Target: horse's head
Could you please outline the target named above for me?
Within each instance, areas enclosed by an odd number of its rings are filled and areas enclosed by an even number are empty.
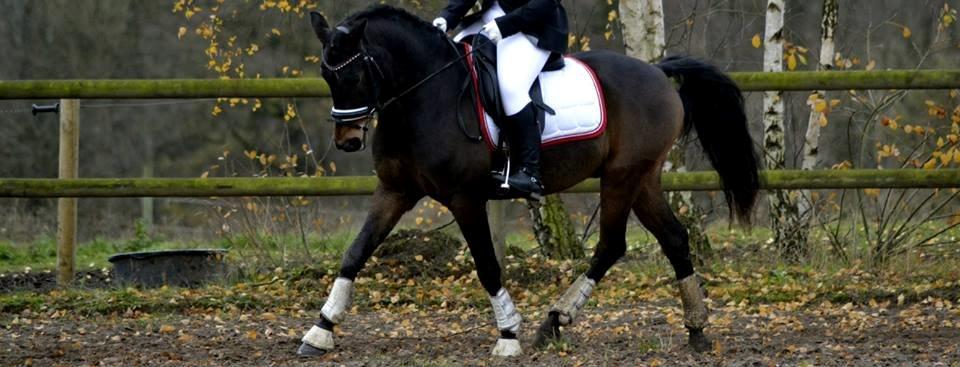
[[[365,147],[366,133],[378,105],[379,94],[377,78],[383,77],[380,67],[369,53],[364,43],[364,32],[367,24],[366,20],[348,22],[331,29],[323,16],[316,12],[311,12],[311,22],[316,34],[323,44],[321,75],[329,85],[333,101],[332,118],[336,125],[334,139],[338,149],[349,152],[359,151]]]

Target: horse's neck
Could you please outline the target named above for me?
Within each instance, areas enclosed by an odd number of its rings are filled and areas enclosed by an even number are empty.
[[[456,112],[460,105],[459,97],[461,84],[468,76],[466,68],[456,63],[447,65],[461,57],[452,45],[438,45],[425,46],[417,43],[412,39],[404,41],[396,40],[385,44],[384,48],[395,57],[391,70],[396,80],[388,99],[406,92],[392,106],[381,112],[380,120],[376,142],[390,146],[397,146],[394,139],[404,139],[408,141],[417,137],[434,136],[457,126]],[[431,79],[409,91],[407,91],[428,77]],[[423,52],[428,49],[435,52]]]

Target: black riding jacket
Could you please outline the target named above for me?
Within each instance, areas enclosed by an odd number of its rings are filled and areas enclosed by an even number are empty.
[[[536,37],[538,41],[537,46],[546,50],[563,54],[567,51],[569,29],[566,11],[559,0],[499,0],[499,4],[506,14],[496,20],[499,29],[504,39],[517,33],[522,33]],[[454,29],[461,24],[470,24],[479,19],[483,12],[490,8],[496,0],[482,0],[482,10],[465,18],[466,13],[475,5],[478,0],[450,0],[446,8],[439,14],[447,21],[449,29]]]

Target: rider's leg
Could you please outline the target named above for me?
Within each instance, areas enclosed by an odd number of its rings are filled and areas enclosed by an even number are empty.
[[[549,58],[550,52],[537,47],[535,38],[519,33],[504,39],[497,44],[498,61],[497,69],[504,110],[507,117],[503,127],[509,140],[513,161],[519,163],[520,170],[509,178],[509,185],[519,191],[538,195],[543,191],[539,173],[540,141],[540,131],[536,118],[537,114],[529,94],[530,89]]]

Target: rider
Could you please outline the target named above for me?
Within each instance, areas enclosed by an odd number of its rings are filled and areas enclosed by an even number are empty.
[[[540,130],[536,120],[537,112],[528,92],[545,65],[552,52],[562,54],[566,52],[568,40],[568,22],[565,10],[559,0],[482,0],[481,11],[466,17],[466,13],[476,4],[478,0],[450,0],[449,4],[433,22],[434,26],[444,31],[455,28],[462,23],[466,26],[456,39],[482,32],[496,44],[498,57],[497,68],[500,88],[506,120],[502,127],[507,136],[512,155],[518,157],[520,168],[517,173],[510,176],[508,183],[512,188],[523,193],[540,195],[543,191],[539,171],[540,149]]]

